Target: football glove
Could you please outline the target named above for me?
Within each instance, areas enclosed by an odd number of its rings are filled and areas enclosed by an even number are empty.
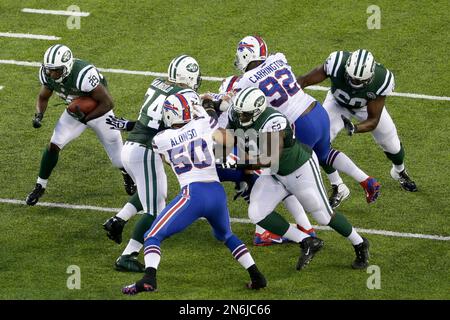
[[[85,117],[86,117],[85,113],[84,113],[81,111],[79,106],[78,105],[74,108],[77,109],[73,112],[68,109],[67,110],[70,115],[79,121],[84,124],[86,124]]]
[[[135,122],[131,121],[128,120],[122,117],[118,118],[113,115],[109,115],[106,119],[106,124],[110,125],[110,129],[125,131],[130,131],[134,128]]]
[[[41,120],[42,122],[43,117],[43,113],[41,112],[37,112],[39,113],[35,113],[34,118],[32,120],[32,124],[34,128],[40,128],[42,125]]]
[[[346,129],[349,136],[351,136],[355,133],[356,129],[356,125],[351,122],[350,119],[346,118],[345,116],[341,115],[342,121],[343,119],[345,129]]]

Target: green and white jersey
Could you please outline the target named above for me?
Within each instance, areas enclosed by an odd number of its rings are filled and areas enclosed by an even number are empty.
[[[55,92],[59,96],[68,103],[80,96],[88,96],[92,90],[94,90],[101,82],[104,86],[108,86],[106,80],[101,73],[97,70],[95,66],[86,61],[78,59],[74,59],[73,67],[69,75],[60,83],[55,82],[52,78],[46,75],[43,67],[40,68],[39,73],[39,79],[41,84],[45,86],[50,90]]]
[[[359,89],[353,88],[349,83],[349,81],[345,75],[345,66],[348,58],[351,54],[351,52],[343,51],[337,51],[330,54],[324,65],[324,70],[331,81],[331,92],[338,103],[343,107],[350,109],[358,109],[367,105],[368,101],[376,99],[379,96],[386,96],[393,92],[395,85],[393,73],[377,62],[375,66],[375,75],[371,83],[364,87]]]
[[[180,87],[174,84],[171,84],[162,79],[156,78],[151,84],[147,90],[144,98],[144,102],[139,113],[138,119],[133,129],[128,136],[127,141],[137,142],[137,143],[142,144],[151,149],[153,137],[160,131],[164,129],[163,120],[163,106],[164,102],[168,96],[177,93],[182,93],[190,95],[195,95],[197,99],[199,99],[198,94],[193,90]]]
[[[294,135],[287,118],[282,114],[271,107],[267,107],[266,109],[251,126],[247,127],[241,126],[237,118],[232,111],[229,114],[229,119],[228,128],[236,130],[237,129],[242,129],[245,131],[253,128],[252,133],[256,131],[258,135],[257,139],[259,140],[259,134],[262,133],[285,131],[283,150],[280,157],[278,172],[272,172],[275,174],[285,176],[295,171],[311,158],[312,150],[307,146],[297,141],[294,137]]]

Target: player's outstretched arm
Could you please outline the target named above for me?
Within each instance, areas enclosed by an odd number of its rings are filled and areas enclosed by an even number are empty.
[[[36,102],[36,112],[33,118],[32,123],[33,127],[36,128],[40,128],[42,124],[41,123],[43,117],[48,105],[48,102],[53,92],[53,91],[46,87],[46,86],[42,85]]]
[[[320,65],[306,74],[301,76],[297,77],[297,81],[301,87],[302,88],[308,87],[308,86],[320,83],[324,81],[327,77],[326,73],[325,72],[325,67],[324,65]]]

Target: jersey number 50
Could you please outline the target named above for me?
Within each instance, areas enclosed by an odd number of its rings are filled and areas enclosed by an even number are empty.
[[[194,167],[198,169],[202,169],[208,167],[212,164],[212,158],[210,153],[208,149],[206,141],[202,139],[197,139],[190,142],[186,149],[185,145],[181,145],[172,149],[168,150],[168,154],[176,174],[180,175],[189,171]],[[196,151],[200,147],[205,159],[201,161]]]
[[[272,97],[276,92],[281,96],[277,99],[274,99],[268,102],[274,107],[279,107],[288,100],[289,96],[295,95],[300,89],[300,88],[292,74],[286,67],[275,72],[274,77],[269,77],[265,79],[259,83],[259,89],[262,90],[267,97]]]

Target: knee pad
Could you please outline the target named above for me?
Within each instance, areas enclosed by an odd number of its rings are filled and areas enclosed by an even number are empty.
[[[262,208],[257,204],[251,202],[248,208],[248,216],[252,223],[255,224],[262,220],[268,215],[272,212],[270,211],[268,211],[263,208]]]

